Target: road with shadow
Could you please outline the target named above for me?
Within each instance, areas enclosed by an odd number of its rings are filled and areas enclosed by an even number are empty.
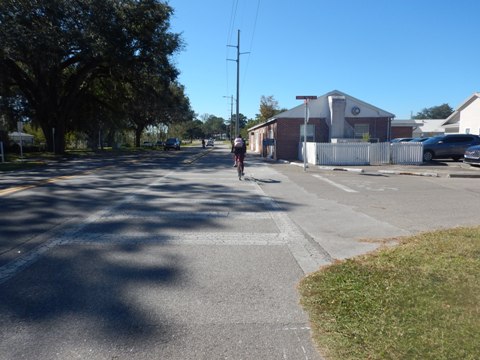
[[[311,342],[308,321],[299,305],[296,285],[303,276],[332,260],[286,215],[299,204],[272,198],[262,188],[282,187],[282,178],[270,165],[247,155],[246,177],[240,182],[232,165],[232,157],[227,147],[217,146],[213,149],[185,148],[177,152],[154,152],[133,156],[94,158],[51,164],[45,168],[1,175],[0,187],[0,359],[320,359]]]

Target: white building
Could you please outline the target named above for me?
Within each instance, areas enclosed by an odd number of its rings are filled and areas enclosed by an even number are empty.
[[[34,136],[26,133],[20,132],[16,131],[18,132],[12,132],[8,134],[9,139],[15,143],[20,144],[21,141],[23,145],[33,145],[34,141]]]
[[[446,121],[446,119],[418,119],[414,121],[416,122],[417,126],[413,132],[413,137],[428,137],[438,135],[442,135],[445,133],[445,129],[443,125]]]
[[[473,94],[466,100],[447,118],[442,126],[445,130],[445,133],[450,133],[473,134],[480,135],[480,93],[478,92]]]

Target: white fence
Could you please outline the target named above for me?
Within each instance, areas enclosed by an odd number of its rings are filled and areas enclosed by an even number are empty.
[[[405,143],[307,143],[307,161],[309,164],[322,165],[370,165],[393,164],[416,165],[423,163],[423,147],[421,143],[410,143]],[[299,143],[299,159],[303,161],[303,143]]]

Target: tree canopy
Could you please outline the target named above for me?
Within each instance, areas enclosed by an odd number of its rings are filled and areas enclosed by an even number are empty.
[[[278,105],[278,101],[276,101],[272,95],[270,96],[266,96],[262,95],[260,101],[260,109],[259,107],[260,112],[259,116],[257,116],[258,119],[262,121],[266,121],[272,117],[277,113],[279,109]]]
[[[167,3],[155,0],[33,0],[27,1],[5,0],[0,2],[0,96],[5,109],[12,119],[16,116],[26,116],[43,129],[49,149],[61,153],[65,148],[65,133],[73,129],[86,131],[99,126],[99,122],[113,122],[117,125],[129,126],[138,132],[148,125],[160,122],[168,123],[192,117],[193,113],[182,86],[176,82],[178,71],[171,61],[171,56],[182,48],[181,36],[170,31],[170,20],[173,10]]]
[[[414,116],[413,115],[413,119],[445,119],[449,117],[453,112],[454,110],[446,103],[443,104],[438,106],[434,106],[429,108],[425,108]]]

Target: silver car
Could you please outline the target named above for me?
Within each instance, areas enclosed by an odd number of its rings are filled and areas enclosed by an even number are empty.
[[[464,155],[464,162],[469,164],[472,165],[480,165],[480,145],[475,145],[477,146],[472,146],[466,149]]]

